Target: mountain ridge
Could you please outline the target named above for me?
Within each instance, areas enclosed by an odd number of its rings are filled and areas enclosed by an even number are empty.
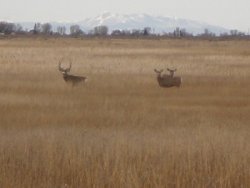
[[[155,16],[148,14],[115,14],[107,12],[92,18],[88,18],[82,21],[78,22],[79,24],[84,26],[89,29],[101,25],[106,25],[111,30],[121,30],[142,29],[148,27],[152,28],[155,33],[173,32],[177,27],[181,29],[185,29],[188,33],[198,34],[203,33],[205,29],[216,34],[224,33],[230,31],[227,29],[222,27],[209,24],[203,22],[186,19],[173,17],[161,16]]]
[[[87,18],[77,22],[50,22],[53,27],[53,30],[56,31],[56,27],[64,25],[69,32],[70,25],[77,24],[80,26],[83,31],[87,32],[91,30],[97,26],[104,25],[108,27],[110,33],[114,30],[124,30],[143,29],[146,27],[150,27],[154,33],[159,34],[167,33],[172,32],[177,28],[184,29],[189,33],[191,33],[195,35],[203,33],[206,28],[210,32],[214,33],[218,35],[222,33],[229,32],[229,29],[219,26],[217,26],[203,22],[180,18],[164,16],[158,16],[147,14],[117,14],[106,12],[94,17]],[[18,22],[22,25],[27,29],[33,29],[34,23],[36,22]]]

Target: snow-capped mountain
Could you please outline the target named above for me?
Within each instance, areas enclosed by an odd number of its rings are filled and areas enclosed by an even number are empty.
[[[104,25],[108,27],[110,34],[114,30],[124,30],[143,29],[146,27],[150,27],[152,32],[161,34],[165,32],[173,32],[177,27],[181,29],[185,29],[189,33],[197,34],[204,33],[205,28],[210,32],[217,34],[229,32],[229,29],[201,22],[185,19],[171,17],[163,16],[155,16],[147,14],[120,14],[104,13],[92,18],[88,18],[78,22],[73,23],[65,22],[50,22],[53,27],[54,32],[58,26],[65,26],[69,34],[69,29],[71,25],[78,24],[83,31],[87,32],[91,30],[97,26]],[[34,22],[24,22],[20,24],[24,27],[22,28],[29,30],[34,28]]]
[[[146,27],[149,27],[156,33],[173,32],[177,28],[184,29],[188,32],[193,34],[204,33],[204,30],[207,29],[211,32],[218,34],[230,31],[225,28],[201,22],[190,20],[185,19],[168,17],[164,16],[154,16],[146,14],[129,14],[131,15],[119,14],[105,13],[95,17],[86,19],[77,23],[86,29],[92,29],[96,26],[104,25],[109,27],[109,31],[118,29],[121,30],[142,29]]]

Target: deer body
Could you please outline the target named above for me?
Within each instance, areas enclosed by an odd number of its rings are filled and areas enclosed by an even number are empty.
[[[63,74],[63,78],[65,82],[71,83],[72,85],[76,85],[82,82],[86,82],[87,80],[87,78],[86,77],[71,75],[67,74]]]
[[[177,69],[173,70],[168,69],[168,70],[170,73],[169,75],[165,74],[162,75],[163,70],[158,71],[158,70],[155,69],[155,71],[157,74],[157,79],[159,86],[164,87],[180,87],[182,82],[182,81],[181,77],[177,76],[174,76],[174,72],[177,71],[175,70]]]

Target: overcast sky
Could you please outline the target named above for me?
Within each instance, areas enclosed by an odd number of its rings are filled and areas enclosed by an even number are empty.
[[[34,21],[39,22],[62,21],[80,21],[86,18],[97,16],[105,12],[125,14],[138,13],[144,13],[156,15],[162,15],[202,21],[212,24],[226,27],[230,29],[238,29],[247,32],[250,28],[250,0],[152,0],[98,0],[21,0],[0,0],[0,20],[11,21]]]

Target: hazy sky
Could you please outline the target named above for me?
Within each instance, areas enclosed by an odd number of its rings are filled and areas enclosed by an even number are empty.
[[[0,20],[15,21],[34,21],[38,22],[61,21],[80,21],[88,17],[93,17],[101,14],[104,12],[118,13],[122,14],[141,13],[145,13],[149,14],[171,16],[207,22],[208,23],[223,26],[232,29],[236,28],[247,32],[250,28],[250,0],[152,0],[98,0],[42,0],[38,1],[32,0],[0,0]]]

